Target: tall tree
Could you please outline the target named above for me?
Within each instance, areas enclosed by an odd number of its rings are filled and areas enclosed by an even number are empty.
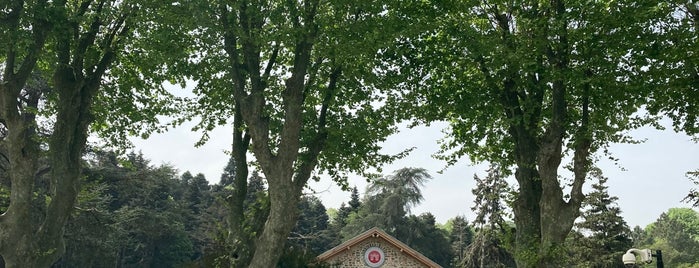
[[[452,266],[456,266],[462,262],[468,246],[473,242],[474,234],[472,229],[465,217],[461,216],[457,216],[447,222],[449,233],[449,239],[451,243],[451,247],[454,254],[454,257],[452,261]]]
[[[407,215],[405,221],[405,226],[399,229],[395,237],[435,262],[445,267],[449,267],[454,255],[449,242],[447,231],[437,227],[435,217],[431,213],[427,212],[418,216],[414,215]]]
[[[300,252],[316,256],[331,248],[329,244],[333,238],[329,236],[329,218],[326,212],[325,206],[322,204],[321,200],[314,196],[304,196],[299,204],[300,216],[288,239],[292,247],[300,248]]]
[[[518,2],[496,1],[449,1],[445,3],[445,13],[437,19],[434,30],[415,37],[402,39],[400,48],[385,52],[387,81],[396,81],[397,92],[393,99],[401,111],[412,111],[418,122],[443,120],[450,123],[448,138],[443,145],[444,158],[452,164],[466,154],[475,162],[485,161],[516,167],[514,175],[518,185],[516,199],[513,208],[516,231],[515,255],[518,267],[555,267],[556,255],[579,214],[584,195],[582,189],[594,154],[611,142],[628,141],[625,131],[645,123],[645,118],[637,118],[636,113],[648,96],[646,88],[637,86],[642,79],[635,80],[643,70],[643,65],[637,64],[644,47],[634,47],[646,39],[636,39],[645,28],[637,23],[648,18],[636,14],[654,9],[656,1],[530,1]],[[571,156],[572,177],[562,184],[559,172],[564,155]]]
[[[675,131],[694,135],[699,133],[699,93],[699,55],[695,52],[699,42],[696,36],[699,29],[699,2],[690,0],[691,1],[666,1],[657,4],[652,17],[646,20],[643,36],[652,41],[646,44],[648,52],[644,54],[643,60],[646,65],[648,77],[644,80],[648,86],[655,89],[651,97],[647,108],[650,113],[665,115],[671,119]],[[685,201],[694,202],[694,206],[699,206],[699,188],[691,189]],[[699,185],[697,171],[688,172],[689,178]]]
[[[11,182],[10,204],[0,218],[0,253],[8,267],[47,267],[64,253],[63,229],[78,194],[81,158],[91,123],[104,133],[111,131],[114,142],[129,133],[143,133],[136,122],[156,123],[155,113],[167,111],[158,95],[163,92],[161,83],[168,79],[168,71],[161,69],[167,56],[182,50],[178,47],[155,39],[173,36],[180,32],[176,23],[164,28],[168,17],[173,22],[172,11],[181,7],[166,1],[17,1],[3,2],[0,28],[3,38],[0,47],[0,122],[8,134],[2,141],[8,165],[7,174]],[[34,206],[35,178],[44,173],[48,178],[48,184],[45,204]],[[27,81],[33,72],[51,82],[40,88]],[[41,138],[36,135],[40,122],[50,122],[47,131],[49,137]],[[39,170],[39,158],[44,148],[48,149],[47,155],[48,169]],[[123,54],[127,49],[133,54]]]
[[[348,203],[350,211],[355,212],[358,210],[361,205],[361,203],[358,190],[356,186],[354,186],[351,191],[350,200]]]
[[[642,241],[634,246],[645,248],[662,249],[663,259],[668,266],[673,267],[695,267],[699,260],[699,256],[695,253],[699,251],[699,212],[689,208],[671,208],[666,212],[661,214],[657,221],[645,227],[645,241]]]
[[[699,56],[695,52],[699,42],[696,36],[699,29],[699,2],[693,0],[687,1],[674,0],[657,3],[644,23],[645,29],[642,36],[651,41],[643,45],[648,47],[643,59],[646,65],[648,77],[644,82],[655,89],[648,105],[648,110],[653,113],[666,115],[672,120],[675,131],[683,131],[691,135],[699,133],[699,98],[696,93],[699,89]]]
[[[465,256],[460,264],[464,267],[510,267],[514,265],[514,260],[511,251],[511,239],[512,233],[509,225],[506,221],[507,216],[506,203],[511,202],[511,190],[508,184],[504,179],[505,170],[501,167],[497,165],[492,165],[488,170],[487,176],[483,179],[474,174],[476,186],[472,191],[475,197],[473,210],[476,214],[473,224],[476,230],[476,234],[472,242],[467,249]]]
[[[631,231],[621,215],[621,210],[616,204],[617,197],[609,195],[606,184],[608,178],[603,176],[602,171],[597,168],[593,168],[590,172],[590,176],[598,180],[592,186],[593,191],[588,194],[584,203],[584,208],[581,217],[583,221],[576,223],[576,228],[580,235],[574,236],[573,245],[572,258],[573,264],[589,267],[624,267],[623,263],[619,257],[619,253],[632,248]]]
[[[378,165],[395,158],[378,153],[377,143],[395,131],[392,120],[385,120],[386,115],[377,111],[376,100],[382,97],[373,91],[375,55],[401,28],[404,18],[387,11],[387,3],[380,1],[274,1],[253,0],[240,2],[218,1],[204,2],[202,12],[195,17],[200,18],[199,28],[196,32],[198,52],[189,59],[193,77],[198,83],[195,91],[200,96],[195,109],[203,118],[201,128],[208,129],[233,117],[234,131],[240,131],[245,135],[234,135],[234,140],[250,141],[252,152],[269,186],[270,213],[250,252],[254,253],[250,263],[250,267],[273,267],[281,254],[288,234],[293,227],[298,215],[296,209],[302,189],[317,167],[327,172],[344,185],[344,171],[367,173],[365,167]],[[244,141],[240,147],[234,146],[234,152],[248,149]]]
[[[366,195],[357,212],[347,222],[340,232],[345,241],[371,228],[377,227],[382,229],[441,265],[448,266],[453,256],[449,243],[447,230],[437,228],[434,216],[429,213],[424,213],[418,216],[409,214],[410,208],[418,204],[423,200],[421,188],[426,181],[432,178],[424,168],[401,168],[389,175],[374,181],[367,188]],[[351,207],[346,207],[347,211],[351,211]]]
[[[392,229],[399,228],[401,219],[409,212],[411,207],[420,203],[423,199],[421,188],[427,180],[432,179],[432,176],[423,168],[411,168],[402,168],[393,172],[393,174],[376,180],[367,187],[367,194],[379,197],[378,199],[380,208],[377,212],[384,215],[386,221],[386,225]]]

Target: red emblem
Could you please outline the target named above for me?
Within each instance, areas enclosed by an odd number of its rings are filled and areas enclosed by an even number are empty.
[[[381,248],[374,246],[370,247],[365,250],[363,255],[366,266],[373,268],[377,268],[382,267],[384,263],[386,260],[385,254]]]
[[[374,263],[378,263],[380,262],[382,257],[380,252],[376,251],[378,250],[374,250],[370,252],[369,251],[368,258],[369,262]]]

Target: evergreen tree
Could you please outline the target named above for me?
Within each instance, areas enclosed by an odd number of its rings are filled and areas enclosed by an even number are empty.
[[[235,178],[236,171],[235,168],[235,161],[234,157],[230,157],[228,162],[224,168],[224,169],[219,182],[218,185],[224,186],[232,184]]]
[[[361,203],[356,213],[352,211],[353,206],[342,206],[338,212],[347,211],[357,216],[350,216],[348,221],[341,231],[341,236],[346,240],[373,227],[377,227],[382,229],[434,261],[444,266],[448,266],[453,256],[449,244],[448,233],[444,230],[437,228],[434,216],[430,213],[426,213],[419,216],[407,215],[411,207],[418,204],[422,199],[421,188],[425,181],[432,178],[424,168],[403,168],[396,171],[391,175],[374,181],[367,189],[367,194]],[[353,198],[358,197],[358,194],[353,194]],[[353,205],[358,202],[350,201]]]
[[[351,212],[355,212],[358,211],[359,207],[361,206],[361,202],[359,197],[359,193],[357,188],[358,187],[354,186],[351,191],[351,195],[350,200],[348,203]]]
[[[453,257],[453,253],[451,249],[448,237],[448,231],[436,227],[435,216],[428,212],[418,216],[412,215],[407,216],[401,228],[397,228],[396,238],[403,242],[430,259],[444,267],[449,267],[451,261]]]
[[[248,206],[252,206],[256,201],[257,203],[261,195],[266,195],[266,188],[264,178],[260,175],[258,170],[254,170],[251,175],[248,179],[248,184],[247,188],[245,201]]]
[[[601,171],[597,168],[592,168],[589,174],[598,181],[592,185],[593,191],[588,194],[583,204],[582,221],[576,224],[578,233],[571,236],[574,250],[571,253],[573,264],[579,265],[583,267],[590,267],[607,268],[618,267],[623,268],[624,265],[619,256],[619,252],[624,252],[632,247],[631,231],[621,215],[621,210],[616,204],[617,197],[609,195],[606,184],[608,178],[604,177]]]
[[[325,207],[317,197],[313,196],[304,196],[299,203],[300,217],[295,227],[290,234],[289,241],[290,246],[295,247],[306,253],[317,255],[329,249],[332,239],[329,235],[329,220]]]
[[[269,211],[269,199],[263,178],[255,169],[243,184],[237,181],[241,175],[235,169],[236,163],[233,156],[231,159],[225,168],[220,181],[214,188],[214,203],[209,210],[215,217],[210,224],[210,236],[214,237],[213,244],[201,261],[201,265],[221,267],[246,267],[252,256],[250,251],[254,242],[262,227]],[[235,211],[243,214],[237,215]],[[245,190],[237,189],[239,187]]]
[[[476,230],[476,235],[473,242],[468,248],[461,264],[464,267],[515,267],[515,261],[513,255],[508,251],[512,238],[512,231],[509,225],[505,221],[505,217],[507,213],[505,203],[510,197],[509,193],[510,189],[507,183],[504,179],[504,172],[500,166],[492,165],[488,170],[487,178],[483,179],[474,174],[476,186],[472,191],[475,197],[475,204],[472,210],[477,214],[474,223]]]
[[[65,256],[53,267],[177,267],[189,262],[198,257],[203,246],[199,244],[202,234],[198,221],[191,220],[204,217],[189,209],[204,206],[193,202],[183,194],[175,195],[188,187],[176,173],[175,169],[169,166],[154,167],[139,153],[130,153],[123,159],[118,159],[113,152],[97,152],[87,164],[85,186],[79,195],[76,211],[69,218],[65,235],[67,239]],[[201,195],[207,195],[205,190]]]
[[[422,168],[403,168],[396,171],[391,175],[376,180],[367,187],[367,194],[379,197],[373,200],[380,201],[380,208],[376,211],[384,216],[386,222],[385,226],[388,232],[394,232],[401,224],[401,219],[409,212],[411,207],[418,204],[422,201],[423,197],[420,189],[426,181],[432,178],[426,170]]]
[[[465,217],[459,216],[449,220],[447,224],[449,227],[449,239],[454,257],[452,261],[452,265],[455,266],[460,263],[461,263],[466,252],[467,247],[472,243],[474,234],[473,235],[473,231]]]

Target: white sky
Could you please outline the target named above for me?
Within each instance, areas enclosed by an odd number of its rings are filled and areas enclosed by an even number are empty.
[[[686,178],[685,173],[699,168],[699,144],[693,143],[687,135],[674,133],[670,130],[660,131],[649,128],[644,128],[631,132],[633,136],[640,139],[647,138],[646,143],[633,145],[623,144],[614,145],[609,149],[619,161],[617,166],[607,159],[597,164],[608,178],[609,194],[619,197],[618,203],[629,226],[644,226],[655,221],[661,213],[673,207],[691,207],[681,201],[694,185]],[[418,147],[408,157],[384,168],[385,175],[403,167],[415,167],[428,169],[434,179],[426,183],[423,189],[424,202],[411,211],[415,214],[430,212],[435,215],[438,222],[443,223],[459,214],[471,220],[475,217],[471,209],[474,200],[471,190],[475,185],[473,179],[474,173],[484,178],[486,166],[482,164],[474,166],[465,159],[456,165],[447,169],[441,175],[437,172],[445,167],[443,162],[430,156],[438,151],[437,141],[443,137],[441,129],[444,125],[435,124],[431,127],[419,127],[412,129],[406,129],[388,139],[384,146],[386,152],[394,153],[411,146]],[[230,149],[231,139],[231,127],[220,127],[214,130],[208,143],[198,149],[193,146],[202,134],[191,132],[192,123],[171,130],[166,133],[154,135],[147,140],[134,139],[135,150],[140,150],[153,165],[170,164],[182,172],[203,173],[212,184],[218,182],[223,169],[229,158],[224,152]],[[349,201],[350,193],[342,191],[329,180],[323,180],[309,184],[328,208],[338,208],[341,203]],[[362,193],[367,183],[363,178],[356,177],[350,179],[350,186],[356,185]],[[593,183],[589,181],[585,184],[588,188]],[[623,172],[619,166],[627,170]]]

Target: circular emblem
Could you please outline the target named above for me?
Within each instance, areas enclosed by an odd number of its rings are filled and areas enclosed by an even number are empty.
[[[383,250],[378,247],[370,247],[365,251],[364,256],[364,262],[370,267],[374,268],[381,267],[383,264],[385,260],[385,255],[383,251]]]

